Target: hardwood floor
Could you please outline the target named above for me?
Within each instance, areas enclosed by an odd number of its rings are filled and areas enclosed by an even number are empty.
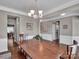
[[[16,47],[12,47],[11,50],[11,55],[12,59],[25,59],[25,58],[22,53],[18,52]]]
[[[11,59],[25,59],[25,55],[24,57],[22,53],[17,51],[17,47],[13,45],[13,42],[10,38],[9,43],[9,49],[11,52]]]

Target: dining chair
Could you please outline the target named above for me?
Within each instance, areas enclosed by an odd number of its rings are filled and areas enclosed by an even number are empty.
[[[75,59],[76,58],[77,50],[77,44],[72,44],[74,45],[67,45],[66,53],[65,53],[59,57],[61,58],[59,59]]]
[[[77,44],[70,46],[72,48],[71,57],[71,58],[75,59],[77,54]]]
[[[24,40],[24,34],[19,34],[20,43],[21,42]]]

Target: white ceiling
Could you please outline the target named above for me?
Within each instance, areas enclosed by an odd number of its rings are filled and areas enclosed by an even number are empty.
[[[35,9],[37,7],[35,3],[35,0],[0,0],[0,5],[3,6],[10,8],[12,8],[16,10],[23,11],[21,12],[26,12],[30,9]],[[37,4],[38,2],[38,8],[43,10],[45,12],[43,13],[49,12],[49,11],[61,6],[71,1],[74,1],[72,0],[38,0]]]
[[[60,10],[56,12],[51,13],[44,16],[42,20],[41,18],[41,21],[46,21],[57,20],[65,17],[74,16],[79,16],[79,4],[76,4],[76,5],[66,8],[62,10]],[[61,15],[61,14],[65,14],[66,15]]]

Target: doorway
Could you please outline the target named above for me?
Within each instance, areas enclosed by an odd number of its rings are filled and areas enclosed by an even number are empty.
[[[60,37],[60,21],[56,21],[55,26],[55,31],[56,29],[55,33],[56,32],[55,34],[56,38],[56,42],[59,43]]]
[[[8,39],[14,39],[14,25],[7,25],[7,33]]]
[[[13,46],[14,40],[16,39],[17,35],[17,24],[16,20],[17,22],[17,17],[8,15],[7,20],[7,33],[8,43],[9,47]]]

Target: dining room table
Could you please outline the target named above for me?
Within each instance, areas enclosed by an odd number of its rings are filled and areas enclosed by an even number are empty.
[[[52,42],[43,40],[38,40],[32,39],[30,40],[25,40],[20,42],[20,41],[17,42],[18,46],[24,51],[25,54],[26,52],[26,57],[28,55],[33,59],[59,59],[62,54],[64,53],[65,49],[63,47],[59,47],[61,46]]]

